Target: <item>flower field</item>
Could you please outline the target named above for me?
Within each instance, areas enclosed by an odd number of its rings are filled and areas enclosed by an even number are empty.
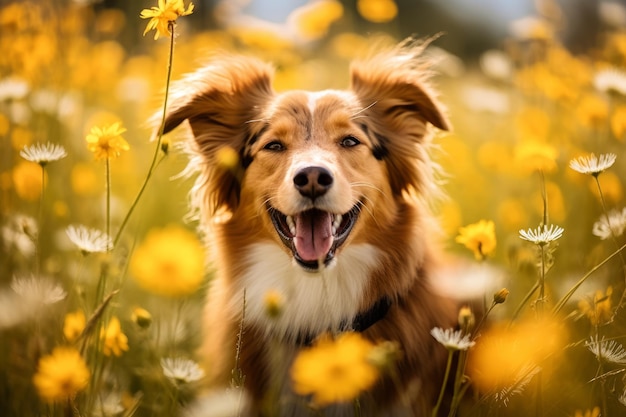
[[[197,232],[197,218],[187,208],[192,179],[185,175],[184,128],[163,136],[158,131],[171,83],[218,51],[256,55],[276,65],[275,90],[346,88],[349,61],[373,47],[394,45],[407,36],[401,29],[402,2],[391,0],[315,0],[293,10],[281,25],[249,18],[242,2],[191,2],[187,0],[144,0],[110,8],[111,2],[55,0],[0,1],[0,211],[0,416],[238,416],[245,377],[234,370],[232,387],[214,398],[200,395],[207,365],[197,355],[204,295],[212,277],[204,240]],[[566,47],[562,34],[569,21],[554,1],[537,1],[534,15],[511,22],[509,34],[468,62],[437,46],[443,37],[434,39],[425,53],[433,59],[434,81],[454,127],[452,133],[436,133],[431,157],[441,166],[440,181],[444,196],[432,203],[443,230],[443,245],[459,268],[449,289],[463,297],[482,301],[484,314],[461,307],[458,329],[432,329],[432,335],[448,353],[447,384],[430,415],[434,416],[626,416],[626,73],[626,8],[604,1],[595,5],[600,24],[592,46],[582,51]],[[355,416],[361,415],[358,399],[402,353],[393,340],[374,344],[353,333],[323,338],[296,358],[288,381],[299,399],[311,403],[311,415],[324,415],[323,406],[337,402],[353,403]],[[280,314],[286,300],[271,292],[266,298],[267,315]],[[236,156],[224,151],[224,164],[240,164]],[[267,411],[279,415],[275,403]]]

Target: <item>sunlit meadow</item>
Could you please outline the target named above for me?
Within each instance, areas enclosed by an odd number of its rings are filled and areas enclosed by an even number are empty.
[[[390,45],[406,37],[398,21],[403,10],[395,0],[312,1],[293,11],[281,25],[247,17],[239,1],[148,0],[127,2],[120,10],[92,0],[1,1],[0,5],[0,247],[0,416],[237,416],[246,376],[234,369],[232,388],[216,396],[200,395],[207,366],[197,354],[202,303],[212,270],[205,262],[205,245],[187,203],[191,179],[181,175],[187,162],[180,145],[183,130],[162,137],[158,132],[170,81],[195,68],[216,50],[252,53],[277,65],[276,90],[342,88],[347,84],[347,63],[373,45]],[[612,3],[597,2],[601,30],[594,45],[583,52],[571,53],[561,42],[566,15],[552,1],[538,1],[534,15],[510,23],[509,34],[471,63],[443,50],[436,39],[428,52],[436,63],[434,81],[453,121],[453,133],[438,134],[433,157],[442,167],[441,185],[447,196],[432,203],[444,230],[444,245],[457,269],[450,290],[480,302],[459,310],[459,328],[431,330],[449,357],[445,372],[448,390],[440,395],[430,415],[490,416],[617,416],[626,414],[626,203],[623,190],[626,173],[626,10]],[[299,356],[292,367],[289,381],[300,401],[310,401],[312,411],[334,402],[353,402],[355,416],[360,414],[358,398],[402,353],[393,341],[368,342],[355,333],[324,338]],[[278,315],[289,301],[272,292],[266,296],[267,315]],[[268,415],[279,412],[281,399],[268,403]],[[239,163],[225,153],[224,164]]]

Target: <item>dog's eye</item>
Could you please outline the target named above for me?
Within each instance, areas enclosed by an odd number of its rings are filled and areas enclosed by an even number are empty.
[[[344,147],[353,147],[361,143],[359,140],[352,136],[347,136],[341,140],[340,145]]]
[[[285,147],[283,143],[277,140],[275,140],[266,144],[263,148],[263,149],[272,151],[277,152],[285,150]]]

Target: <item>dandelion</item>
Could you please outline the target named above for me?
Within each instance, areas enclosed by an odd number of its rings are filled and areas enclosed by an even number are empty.
[[[169,26],[174,24],[178,17],[189,15],[194,11],[194,4],[190,2],[186,10],[185,8],[183,0],[158,0],[158,6],[142,10],[140,16],[143,19],[150,19],[143,33],[144,37],[150,30],[155,30],[155,34],[154,39],[157,40],[161,35],[167,37],[171,35]]]
[[[121,356],[123,352],[129,349],[127,336],[122,331],[120,322],[117,317],[112,317],[106,328],[101,329],[101,337],[103,340],[103,352],[105,356]]]
[[[14,277],[11,283],[11,287],[13,291],[22,297],[27,303],[49,305],[54,304],[64,299],[68,293],[57,283],[53,282],[50,278],[44,277],[36,277],[31,275],[30,277],[22,277],[18,278]]]
[[[146,290],[157,294],[169,296],[179,296],[189,294],[195,291],[203,281],[204,275],[204,263],[205,255],[203,246],[194,233],[177,226],[171,226],[150,231],[140,246],[136,249],[130,262],[130,271],[137,283]]]
[[[161,358],[161,366],[165,377],[177,386],[190,383],[195,382],[203,378],[205,374],[204,372],[197,363],[191,360],[183,358]]]
[[[89,150],[94,153],[97,160],[105,159],[111,159],[119,156],[121,152],[129,150],[129,146],[125,139],[120,135],[126,131],[119,122],[115,122],[115,123],[101,127],[97,126],[92,127],[89,133],[86,137],[87,145]]]
[[[82,333],[85,328],[86,324],[86,316],[82,310],[78,310],[71,313],[66,314],[64,321],[63,333],[67,341],[71,343],[75,341]]]
[[[622,345],[613,340],[606,340],[603,338],[599,341],[597,337],[595,338],[591,338],[589,341],[585,342],[585,346],[594,354],[599,361],[605,361],[617,364],[626,364],[626,351]]]
[[[556,159],[558,155],[558,150],[554,147],[547,143],[536,139],[525,139],[515,147],[514,153],[516,162],[527,172],[532,172],[539,171],[547,173],[554,172],[557,168]]]
[[[496,245],[495,227],[493,221],[480,220],[479,222],[462,227],[459,230],[459,234],[456,238],[456,242],[465,245],[466,248],[472,250],[477,260],[482,260],[484,259],[495,251]]]
[[[526,240],[535,244],[539,246],[544,246],[559,239],[562,235],[564,231],[562,227],[554,225],[547,226],[546,224],[535,229],[521,230],[520,229],[519,234],[521,239]]]
[[[385,23],[391,21],[397,16],[398,10],[397,6],[394,0],[357,0],[357,9],[360,15],[367,20],[376,23]]]
[[[83,255],[87,255],[91,253],[106,253],[112,246],[112,239],[104,233],[96,229],[88,228],[81,225],[77,226],[71,225],[66,228],[66,233],[71,242],[76,245]]]
[[[616,155],[612,153],[602,154],[598,157],[592,153],[591,155],[585,156],[581,156],[570,161],[569,166],[573,170],[582,174],[587,174],[596,177],[613,165],[616,159]]]
[[[605,216],[601,216],[594,224],[592,230],[593,235],[598,236],[601,240],[605,240],[613,236],[617,237],[622,235],[626,229],[626,206],[621,211],[617,210],[613,210]]]
[[[471,347],[476,343],[470,340],[470,335],[463,335],[463,332],[460,330],[455,330],[450,328],[445,330],[438,327],[434,327],[430,332],[433,337],[448,350],[467,350]]]
[[[312,395],[314,404],[321,406],[354,400],[361,392],[370,388],[377,380],[379,373],[377,368],[368,360],[374,345],[359,334],[350,332],[342,334],[335,339],[328,337],[322,337],[310,348],[302,350],[296,357],[290,371],[293,384],[294,391],[301,395]]]
[[[48,402],[52,402],[70,399],[86,387],[90,377],[90,373],[84,360],[78,351],[72,348],[62,347],[56,347],[50,355],[42,357],[39,361],[37,372],[32,379],[40,397]]]
[[[596,326],[608,322],[612,316],[612,307],[611,298],[613,290],[612,286],[608,286],[606,292],[599,290],[596,291],[591,301],[587,299],[581,299],[578,304],[578,307],[581,313],[588,317],[592,325]]]
[[[67,156],[67,153],[62,146],[55,144],[47,143],[41,144],[37,144],[24,147],[20,152],[21,157],[28,161],[36,163],[43,167],[50,162],[59,160]]]

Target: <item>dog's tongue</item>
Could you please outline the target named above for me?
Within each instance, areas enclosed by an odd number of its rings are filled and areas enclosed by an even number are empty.
[[[295,216],[295,221],[296,233],[294,239],[295,247],[300,257],[306,261],[312,261],[325,259],[332,245],[333,240],[332,231],[332,214],[317,210],[310,210]]]

